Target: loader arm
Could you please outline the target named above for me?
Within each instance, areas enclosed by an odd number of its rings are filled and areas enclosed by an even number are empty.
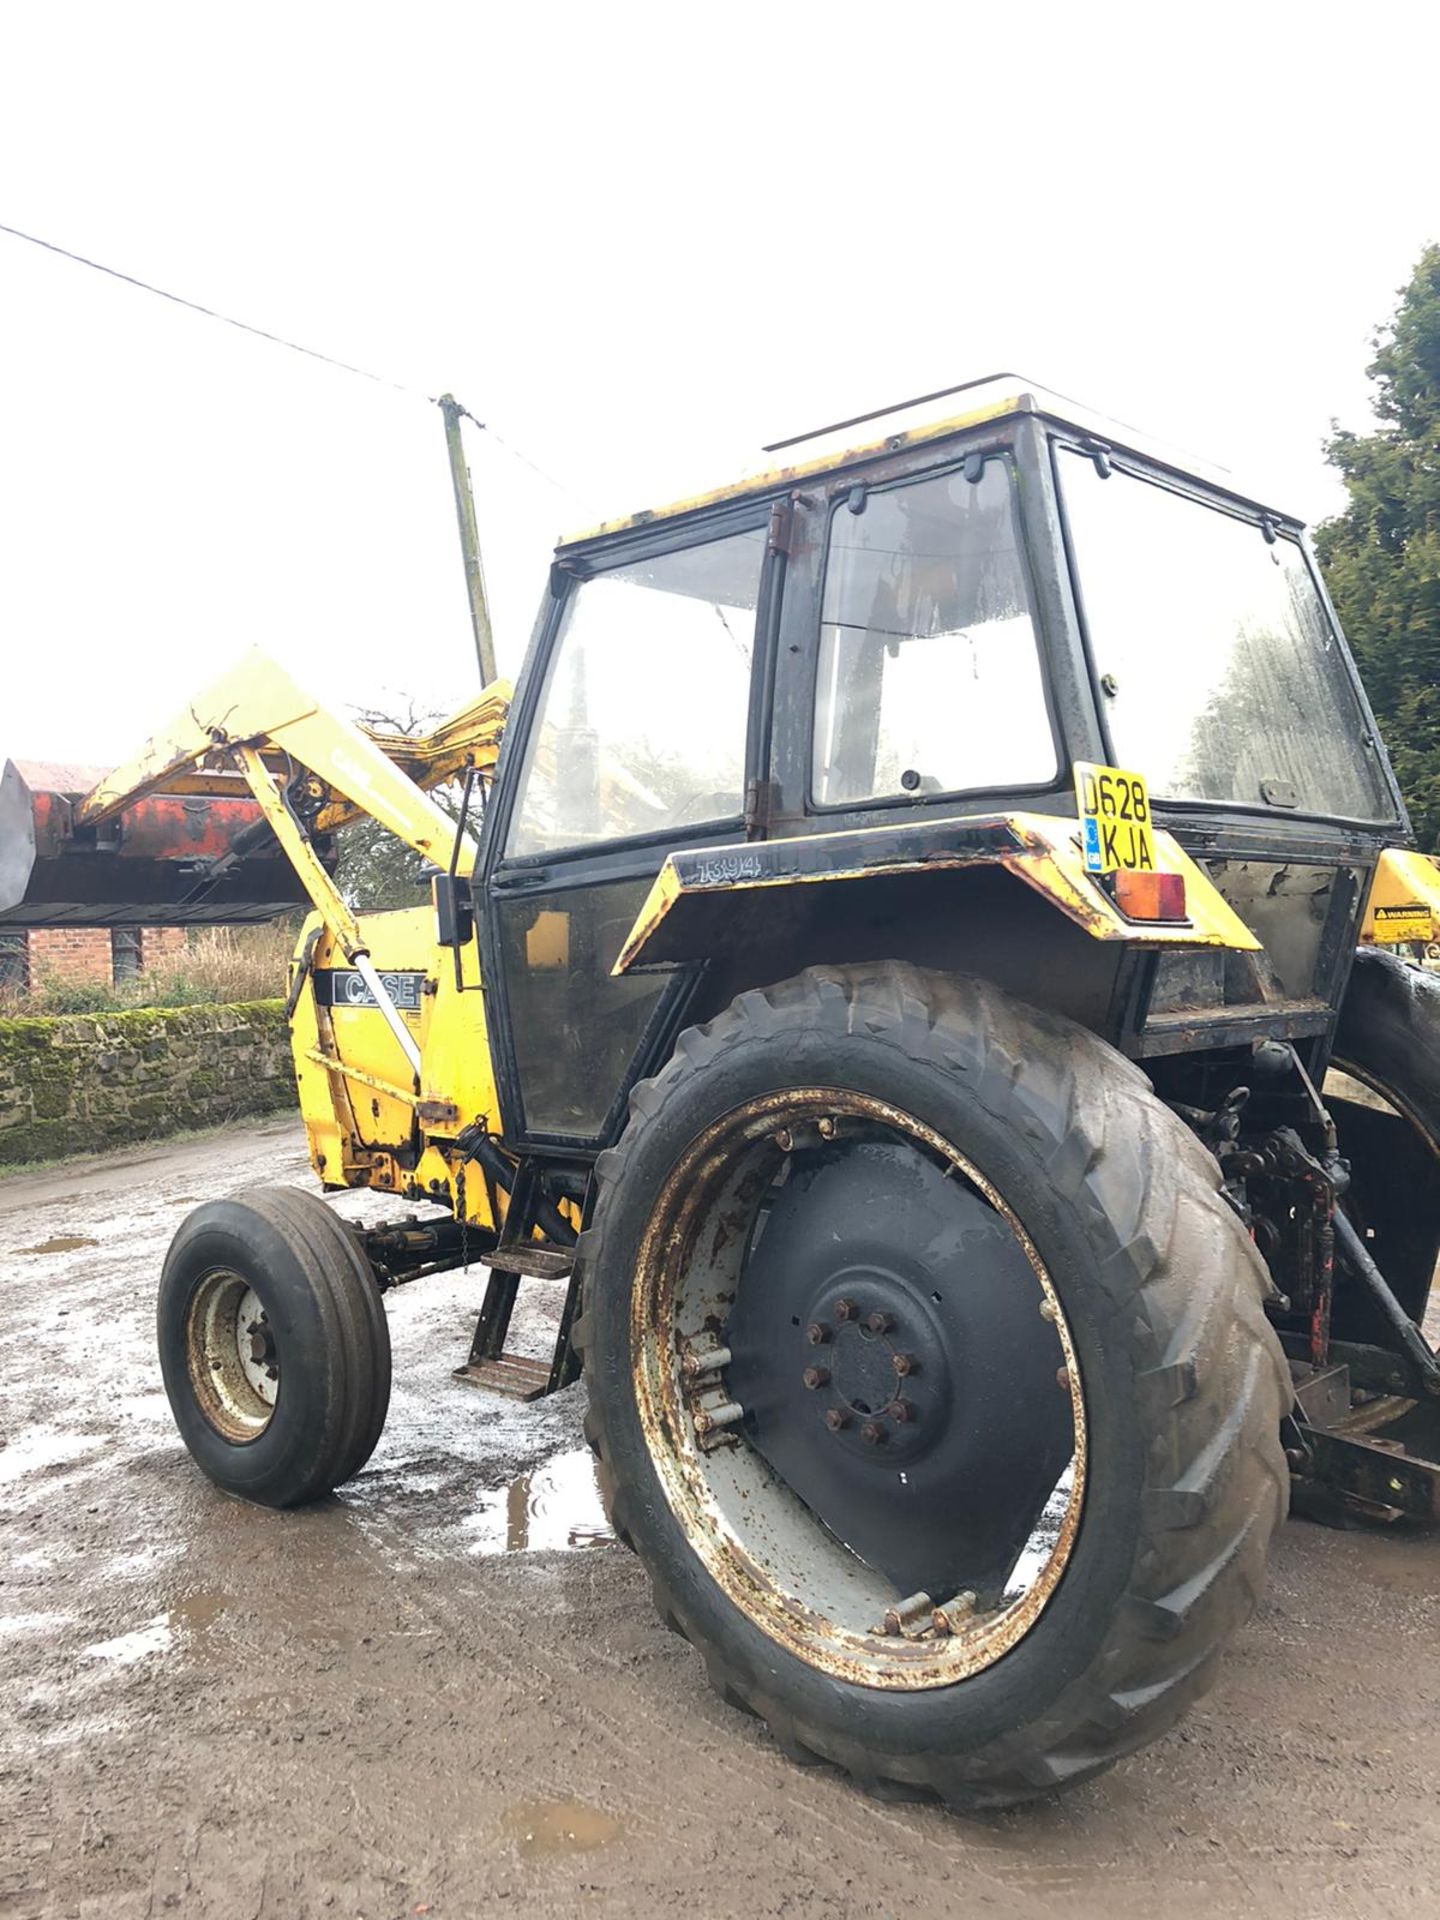
[[[497,684],[431,734],[388,737],[356,726],[327,711],[274,662],[255,651],[230,673],[194,699],[131,760],[107,775],[76,807],[80,827],[99,827],[154,792],[177,788],[230,791],[243,781],[333,938],[373,995],[418,1084],[422,1064],[418,1046],[369,956],[368,940],[314,845],[313,836],[364,816],[376,820],[426,860],[469,876],[476,850],[425,790],[467,767],[487,774],[493,767],[509,701],[509,686]]]
[[[320,785],[315,829],[324,833],[359,817],[372,817],[427,860],[446,865],[454,838],[454,825],[425,791],[471,764],[484,774],[493,766],[509,702],[509,685],[498,683],[431,734],[387,736],[349,723],[304,692],[285,670],[258,650],[198,696],[131,759],[107,775],[75,809],[78,824],[98,826],[153,792],[233,792],[237,786],[234,750],[251,747],[271,775],[306,769]],[[457,872],[470,873],[475,848],[467,841],[461,844]],[[241,775],[253,790],[254,769]]]

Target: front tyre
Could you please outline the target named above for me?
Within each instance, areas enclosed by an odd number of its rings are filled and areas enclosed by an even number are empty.
[[[391,1362],[387,1320],[374,1274],[353,1232],[316,1197],[291,1188],[268,1187],[199,1206],[184,1220],[167,1253],[157,1302],[157,1338],[165,1386],[179,1431],[199,1467],[222,1489],[262,1505],[289,1508],[319,1497],[359,1472],[379,1438],[388,1406]]]
[[[793,1757],[834,1761],[872,1792],[930,1792],[957,1806],[1005,1805],[1092,1774],[1163,1732],[1206,1686],[1223,1643],[1252,1610],[1289,1486],[1277,1435],[1289,1379],[1262,1310],[1264,1271],[1239,1221],[1218,1196],[1216,1165],[1131,1065],[1089,1033],[976,982],[891,963],[817,971],[739,999],[711,1025],[684,1034],[666,1070],[636,1091],[621,1145],[601,1159],[594,1223],[579,1244],[587,1310],[576,1330],[589,1389],[591,1438],[616,1530],[647,1563],[660,1612],[701,1650],[718,1691],[764,1718]]]

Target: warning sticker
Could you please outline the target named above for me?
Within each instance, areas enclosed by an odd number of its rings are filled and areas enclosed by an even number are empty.
[[[1395,944],[1413,941],[1428,942],[1432,937],[1432,919],[1429,909],[1421,903],[1374,908],[1374,938],[1378,944]]]

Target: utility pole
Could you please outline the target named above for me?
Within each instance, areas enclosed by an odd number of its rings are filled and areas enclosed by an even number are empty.
[[[498,678],[492,627],[481,560],[471,477],[462,444],[460,418],[474,416],[448,392],[437,400],[443,416],[472,624],[482,687]]]

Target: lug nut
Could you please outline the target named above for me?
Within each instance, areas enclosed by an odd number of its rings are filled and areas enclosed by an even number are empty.
[[[854,1320],[857,1316],[858,1310],[854,1302],[846,1298],[842,1298],[836,1302],[834,1309],[834,1316],[837,1321],[844,1323]]]
[[[916,1409],[914,1404],[902,1399],[898,1398],[889,1405],[888,1412],[899,1424],[908,1424],[916,1419]]]
[[[848,1416],[840,1409],[832,1407],[826,1411],[824,1418],[826,1426],[832,1433],[842,1431],[848,1424]]]
[[[805,1369],[802,1376],[804,1386],[810,1390],[818,1389],[828,1384],[831,1377],[829,1368],[822,1366],[810,1366]]]
[[[896,1375],[904,1378],[917,1370],[915,1359],[913,1355],[902,1352],[897,1352],[892,1355],[891,1364]]]
[[[793,1136],[789,1128],[785,1128],[778,1131],[773,1137],[774,1144],[784,1153],[789,1153],[793,1147]]]
[[[732,1356],[729,1347],[720,1347],[701,1353],[692,1350],[685,1353],[681,1361],[681,1370],[685,1377],[692,1380],[721,1369],[729,1364]]]
[[[962,1592],[949,1602],[935,1608],[932,1614],[932,1627],[937,1634],[944,1636],[961,1631],[965,1622],[977,1611],[978,1597],[974,1591],[968,1590]]]
[[[932,1614],[933,1602],[928,1594],[921,1592],[899,1602],[886,1611],[883,1617],[882,1630],[886,1636],[898,1636],[908,1629],[918,1626],[922,1619]]]
[[[817,1129],[822,1138],[833,1139],[836,1133],[836,1123],[833,1117],[823,1116],[817,1121]]]
[[[889,1331],[893,1326],[893,1316],[883,1311],[876,1311],[867,1316],[865,1325],[872,1334],[881,1335]]]
[[[831,1337],[830,1329],[819,1322],[811,1322],[806,1328],[806,1336],[810,1344],[818,1346],[827,1343]]]
[[[694,1417],[694,1425],[697,1435],[704,1436],[738,1423],[744,1416],[744,1409],[739,1403],[728,1402],[713,1410],[699,1410]]]
[[[861,1437],[867,1444],[876,1445],[884,1443],[887,1437],[885,1428],[879,1421],[871,1420],[866,1422],[861,1429]]]

